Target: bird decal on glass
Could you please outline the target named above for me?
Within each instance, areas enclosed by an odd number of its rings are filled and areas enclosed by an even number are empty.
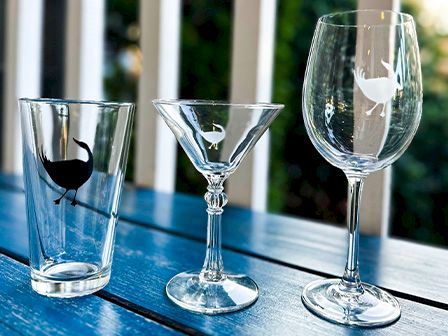
[[[353,71],[355,80],[365,97],[376,103],[371,110],[366,111],[366,115],[371,115],[372,111],[380,104],[384,105],[380,114],[381,118],[385,116],[385,107],[395,94],[396,90],[402,90],[403,88],[399,82],[398,77],[392,67],[392,65],[381,60],[382,65],[388,70],[388,76],[384,77],[372,78],[366,79],[364,70],[359,68]]]
[[[212,123],[213,127],[213,129],[214,130],[205,132],[201,130],[199,130],[199,132],[204,139],[211,144],[208,148],[211,149],[213,146],[217,151],[218,147],[218,143],[222,141],[225,138],[226,134],[225,128],[218,124]],[[216,128],[214,127],[218,128],[218,131],[214,129]]]
[[[59,204],[61,200],[69,190],[74,190],[75,194],[71,203],[72,207],[77,205],[76,197],[78,189],[90,178],[93,170],[93,155],[87,144],[74,138],[73,137],[74,142],[79,146],[87,151],[89,160],[85,161],[78,159],[58,161],[51,161],[47,159],[42,149],[39,155],[44,168],[54,183],[61,187],[66,189],[62,196],[54,200],[54,204]]]

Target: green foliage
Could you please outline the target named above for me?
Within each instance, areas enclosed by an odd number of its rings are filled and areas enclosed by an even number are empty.
[[[408,0],[403,2],[403,11],[408,12],[416,18],[417,30],[422,58],[422,69],[424,96],[422,117],[418,132],[410,146],[401,158],[394,164],[393,175],[393,195],[392,234],[433,244],[448,245],[448,146],[446,145],[448,137],[448,116],[445,112],[448,105],[448,88],[447,73],[441,66],[448,56],[447,44],[448,36],[431,30],[425,29],[420,20],[418,3]]]
[[[347,186],[345,177],[339,169],[333,167],[320,156],[312,145],[304,128],[301,107],[301,96],[304,73],[314,28],[319,16],[327,13],[357,8],[355,0],[314,1],[304,0],[278,0],[273,101],[287,104],[271,128],[271,144],[269,210],[337,223],[345,222]],[[448,146],[444,144],[448,138],[448,114],[444,113],[448,103],[448,62],[448,36],[436,33],[420,25],[417,5],[422,4],[415,0],[404,0],[402,9],[417,18],[417,27],[422,56],[422,67],[424,86],[423,116],[419,130],[409,149],[393,166],[392,234],[425,242],[446,245],[448,241]],[[232,12],[232,1],[184,0],[183,4],[180,97],[185,98],[226,100],[229,92]],[[127,71],[120,62],[119,53],[137,47],[137,41],[129,33],[131,26],[136,25],[138,9],[136,0],[108,0],[108,40],[106,78],[107,99],[135,101],[137,78]],[[203,194],[206,186],[205,180],[194,168],[182,150],[178,150],[177,190],[190,193]],[[128,173],[132,174],[132,166],[128,166]],[[133,156],[130,152],[130,164]]]
[[[106,9],[107,13],[106,18],[106,48],[105,59],[106,63],[104,80],[105,92],[105,100],[135,102],[137,97],[137,89],[138,77],[129,72],[119,61],[126,51],[133,51],[138,50],[138,43],[137,36],[130,36],[129,32],[131,27],[137,26],[138,14],[138,0],[108,0]],[[133,132],[129,151],[129,157],[126,174],[126,180],[133,180],[134,166],[134,154],[135,132]]]
[[[340,170],[331,166],[320,156],[312,145],[307,135],[303,122],[301,104],[301,96],[305,67],[314,30],[318,17],[331,12],[354,9],[356,1],[280,1],[278,6],[274,85],[273,101],[285,103],[286,107],[271,127],[271,159],[269,199],[269,210],[333,222],[341,223],[345,220],[347,190],[345,177]]]
[[[230,74],[231,11],[231,1],[184,0],[183,5],[183,13],[182,30],[180,97],[190,99],[205,99],[226,100],[228,93]],[[178,156],[176,189],[183,192],[199,194],[205,194],[207,183],[203,176],[198,173],[182,149],[179,147]]]

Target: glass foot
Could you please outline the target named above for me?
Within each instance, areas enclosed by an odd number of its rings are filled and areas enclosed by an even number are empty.
[[[391,295],[385,291],[372,285],[361,283],[364,289],[364,293],[347,293],[339,289],[340,279],[329,279],[325,280],[319,280],[312,282],[305,287],[302,294],[302,299],[305,306],[312,312],[319,316],[332,322],[353,326],[372,327],[387,325],[397,320],[400,316],[400,309],[398,301]]]
[[[209,314],[216,314],[236,311],[248,306],[257,300],[259,293],[257,284],[251,279],[245,275],[233,274],[225,274],[222,280],[218,281],[208,281],[200,277],[200,272],[184,272],[177,275],[170,280],[166,286],[166,293],[171,300],[182,308],[192,311]]]

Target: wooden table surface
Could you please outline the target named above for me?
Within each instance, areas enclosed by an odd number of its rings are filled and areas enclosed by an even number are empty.
[[[53,299],[38,295],[31,290],[28,265],[28,243],[24,194],[20,177],[0,174],[0,335],[159,335],[182,334],[237,335],[448,335],[448,250],[426,246],[391,238],[362,237],[360,262],[362,279],[386,289],[398,297],[402,310],[402,316],[397,322],[387,327],[371,329],[351,328],[321,320],[308,311],[301,302],[301,291],[308,282],[323,277],[340,277],[345,264],[346,234],[344,229],[296,218],[250,211],[226,206],[223,221],[224,266],[227,270],[249,274],[260,286],[260,297],[255,304],[239,312],[213,316],[191,313],[176,306],[166,296],[164,286],[170,278],[181,271],[200,268],[204,259],[206,224],[205,203],[202,198],[179,194],[166,194],[127,186],[124,190],[117,229],[111,281],[104,289],[92,295],[74,299]]]

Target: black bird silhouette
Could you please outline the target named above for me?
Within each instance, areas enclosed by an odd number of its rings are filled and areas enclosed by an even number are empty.
[[[59,204],[61,199],[64,197],[69,190],[75,190],[75,194],[71,205],[76,207],[76,195],[79,187],[81,187],[91,176],[93,169],[93,156],[91,151],[87,144],[74,138],[73,141],[88,152],[88,161],[84,161],[77,159],[71,160],[57,161],[53,162],[47,159],[42,149],[39,155],[42,163],[50,178],[59,186],[66,189],[63,195],[54,201],[55,204]]]

